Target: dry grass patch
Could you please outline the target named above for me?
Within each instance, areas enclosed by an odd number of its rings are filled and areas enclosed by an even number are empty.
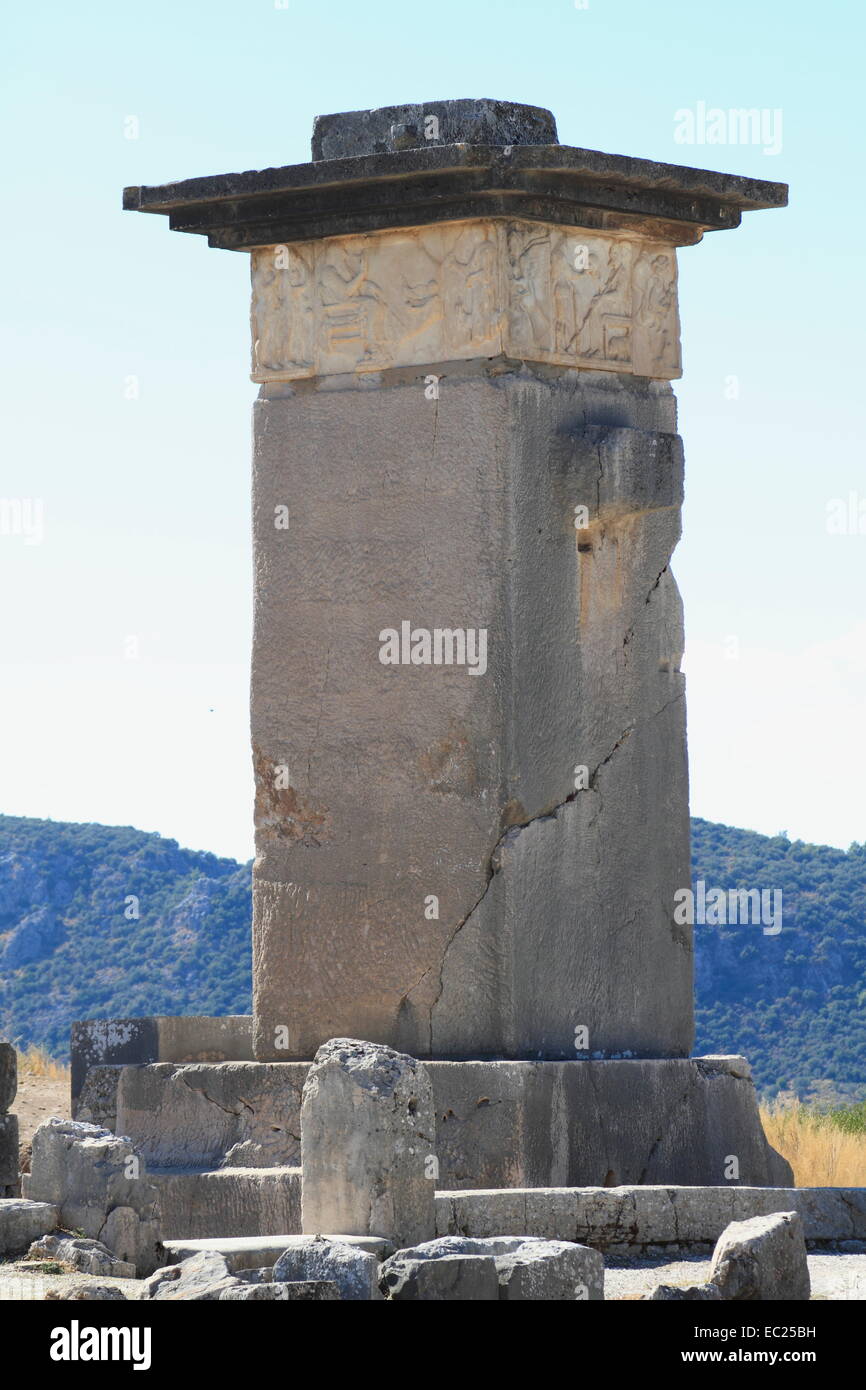
[[[866,1131],[844,1126],[844,1111],[840,1122],[840,1112],[821,1113],[799,1103],[761,1107],[761,1118],[768,1141],[792,1166],[796,1187],[847,1187],[866,1186]]]

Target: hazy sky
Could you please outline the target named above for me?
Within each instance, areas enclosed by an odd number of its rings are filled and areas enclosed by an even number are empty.
[[[685,532],[673,565],[686,604],[689,729],[693,813],[741,826],[844,846],[866,838],[866,612],[866,514],[866,464],[863,445],[863,10],[844,0],[697,5],[694,0],[565,0],[314,3],[249,0],[68,4],[48,0],[7,17],[4,51],[4,307],[1,499],[7,500],[0,540],[2,631],[1,810],[11,814],[136,825],[196,847],[247,859],[253,851],[247,703],[251,604],[249,457],[248,258],[169,231],[166,219],[121,213],[122,186],[304,161],[315,114],[410,101],[486,95],[551,107],[564,143],[790,182],[789,210],[746,214],[738,231],[714,233],[680,255],[685,377],[676,385],[686,454]],[[766,134],[755,143],[679,144],[683,110],[698,114],[754,107],[766,112]],[[846,535],[827,531],[833,498],[853,511]]]

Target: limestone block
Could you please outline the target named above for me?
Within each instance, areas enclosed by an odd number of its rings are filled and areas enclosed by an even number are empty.
[[[34,1135],[27,1193],[32,1199],[51,1202],[59,1208],[61,1225],[68,1230],[80,1231],[88,1238],[100,1240],[122,1258],[135,1264],[140,1274],[147,1274],[156,1267],[159,1248],[159,1214],[156,1188],[148,1180],[145,1164],[129,1139],[114,1136],[102,1128],[84,1123],[51,1118],[38,1127]]]
[[[28,1252],[28,1259],[54,1260],[68,1265],[80,1273],[101,1276],[105,1275],[117,1278],[136,1278],[135,1265],[118,1258],[100,1241],[63,1235],[46,1235],[32,1244]]]
[[[17,1190],[19,1179],[19,1134],[18,1119],[15,1114],[0,1115],[0,1193],[5,1189]]]
[[[300,1102],[307,1066],[286,1063],[270,1065],[249,1062],[181,1065],[164,1063],[122,1068],[117,1090],[117,1131],[130,1136],[150,1164],[161,1167],[196,1168],[293,1166],[300,1161]]]
[[[497,218],[466,220],[267,246],[252,251],[253,381],[266,382],[496,356],[663,379],[681,376],[675,249],[671,245],[624,231],[603,233],[533,221]]]
[[[492,1257],[478,1254],[448,1254],[435,1259],[397,1260],[391,1264],[380,1285],[385,1296],[392,1301],[497,1301],[499,1297],[499,1279],[496,1262]]]
[[[127,1299],[127,1293],[117,1285],[107,1284],[88,1284],[74,1287],[70,1290],[62,1292],[54,1289],[49,1289],[44,1296],[45,1300],[80,1301],[123,1301]]]
[[[73,1102],[73,1116],[76,1120],[108,1129],[112,1133],[117,1132],[117,1092],[123,1068],[120,1064],[102,1064],[89,1067],[79,1095]]]
[[[604,1261],[600,1253],[585,1246],[562,1241],[525,1241],[517,1251],[497,1258],[496,1263],[500,1287],[499,1298],[508,1301],[599,1301],[604,1297]]]
[[[239,1283],[236,1287],[223,1289],[219,1301],[340,1301],[340,1292],[336,1282],[324,1280],[306,1280],[290,1282],[263,1282],[256,1284]]]
[[[257,1058],[308,1059],[328,1037],[350,1035],[384,1043],[417,1057],[576,1058],[576,1026],[587,1027],[589,1056],[688,1057],[693,1039],[691,932],[673,921],[674,893],[690,879],[681,602],[669,568],[680,525],[682,458],[668,385],[618,373],[507,369],[490,375],[486,359],[448,372],[439,402],[425,398],[422,372],[311,391],[269,385],[256,407],[254,504],[257,589],[252,687],[257,846],[254,874],[254,1039]],[[383,664],[379,635],[405,623],[423,633],[487,633],[487,670],[474,677],[466,664]],[[274,527],[277,505],[291,505],[290,535]],[[575,505],[591,513],[586,536],[575,530]],[[538,1179],[547,1186],[577,1180],[565,1173]],[[575,789],[575,766],[586,767],[588,787]],[[502,1185],[476,1171],[466,1185]]]
[[[525,1237],[493,1237],[484,1240],[453,1236],[437,1239],[397,1252],[381,1265],[379,1285],[383,1295],[393,1300],[496,1298],[505,1301],[550,1301],[599,1300],[603,1298],[604,1263],[601,1253],[576,1244]],[[495,1294],[490,1292],[488,1261],[493,1265],[497,1286]]]
[[[761,1126],[753,1081],[741,1072],[739,1059],[667,1059],[567,1061],[427,1062],[437,1115],[436,1155],[440,1166],[439,1189],[630,1187],[641,1205],[640,1224],[655,1226],[657,1241],[677,1240],[676,1218],[667,1195],[668,1185],[720,1186],[720,1196],[708,1199],[718,1209],[719,1223],[709,1238],[714,1239],[735,1215],[725,1180],[725,1160],[734,1145],[740,1164],[740,1181],[751,1186],[792,1183],[790,1167],[768,1144]],[[533,1233],[583,1238],[582,1230],[561,1226]]]
[[[143,1283],[140,1298],[162,1301],[217,1301],[224,1291],[238,1287],[239,1282],[229,1271],[225,1261],[219,1254],[212,1252],[201,1252],[177,1264],[158,1269]]]
[[[58,1225],[59,1213],[57,1206],[50,1203],[15,1198],[17,1199],[0,1199],[0,1256],[13,1256],[26,1251],[33,1241],[51,1231]]]
[[[810,1281],[802,1222],[798,1213],[789,1211],[772,1216],[731,1223],[722,1234],[714,1250],[710,1278],[725,1299],[754,1301],[773,1300],[808,1301],[810,1294]]]
[[[358,1235],[379,1235],[405,1246],[435,1235],[435,1170],[430,1163],[435,1151],[435,1126],[431,1085],[423,1067],[415,1059],[387,1047],[351,1039],[333,1039],[319,1048],[304,1087],[301,1115],[302,1165],[302,1228],[308,1234],[327,1231]]]
[[[379,1297],[377,1279],[379,1264],[375,1256],[338,1240],[319,1236],[302,1236],[290,1241],[274,1265],[273,1274],[274,1282],[325,1281],[337,1283],[341,1300],[355,1301],[375,1300]]]
[[[299,1233],[301,1229],[301,1168],[276,1167],[272,1168],[228,1168],[209,1171],[174,1170],[151,1173],[149,1179],[157,1191],[163,1241],[206,1238],[217,1233],[222,1237],[266,1237]]]
[[[78,1106],[90,1069],[101,1066],[139,1065],[162,1061],[177,1063],[239,1061],[251,1059],[251,1017],[242,1015],[212,1017],[202,1016],[154,1016],[137,1018],[75,1021],[71,1029],[71,1089],[73,1118],[87,1120],[89,1116],[79,1112]]]
[[[10,1110],[14,1102],[17,1091],[17,1052],[13,1044],[5,1041],[0,1041],[0,1115]]]

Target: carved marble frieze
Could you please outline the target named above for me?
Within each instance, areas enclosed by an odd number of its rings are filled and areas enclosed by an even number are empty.
[[[623,233],[597,234],[543,223],[506,219],[482,219],[384,231],[258,248],[252,252],[253,381],[268,382],[495,356],[668,379],[681,376],[676,257],[672,246]]]

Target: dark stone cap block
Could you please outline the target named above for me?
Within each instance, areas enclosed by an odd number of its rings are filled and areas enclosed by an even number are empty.
[[[496,146],[557,144],[557,129],[555,120],[550,110],[517,103],[487,99],[459,99],[418,103],[318,116],[314,123],[312,142],[312,161],[398,152],[402,150],[440,145],[465,144]]]

